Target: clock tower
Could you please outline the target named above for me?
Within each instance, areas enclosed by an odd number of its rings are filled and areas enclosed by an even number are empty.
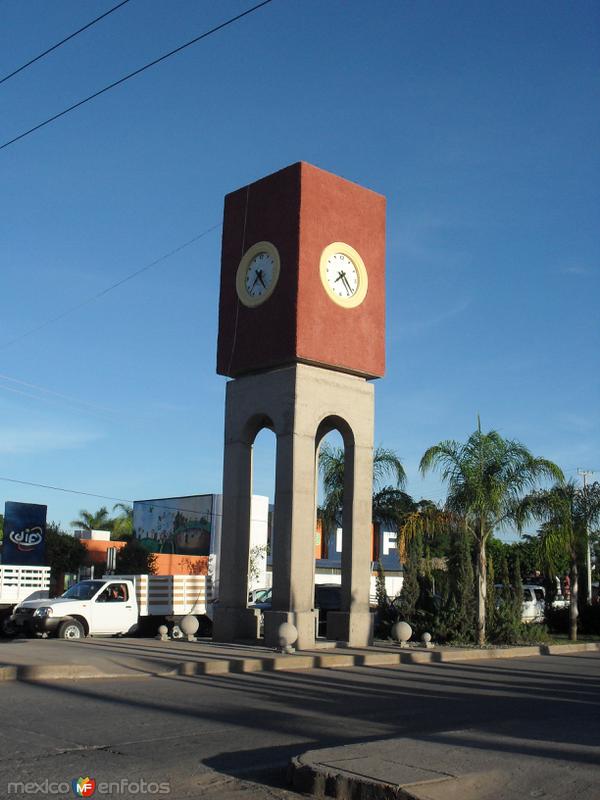
[[[222,248],[217,373],[230,377],[226,394],[223,511],[219,606],[215,609],[214,638],[220,642],[257,636],[256,612],[247,608],[247,580],[250,534],[252,482],[252,444],[263,426],[273,430],[277,439],[275,503],[272,548],[273,582],[272,610],[265,612],[265,644],[276,647],[278,626],[289,621],[298,629],[298,648],[311,647],[315,638],[314,579],[318,447],[324,435],[336,428],[344,439],[345,460],[342,555],[342,609],[328,614],[327,637],[363,646],[372,641],[369,607],[374,389],[368,379],[384,376],[385,360],[385,199],[380,195],[301,161],[229,194],[225,199]]]

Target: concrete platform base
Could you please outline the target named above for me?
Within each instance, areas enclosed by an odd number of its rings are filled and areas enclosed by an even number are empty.
[[[364,647],[372,645],[374,633],[373,630],[373,615],[369,612],[338,612],[330,611],[327,616],[327,636],[329,639],[347,642],[349,647]]]
[[[600,643],[480,649],[444,648],[427,649],[418,647],[402,649],[391,644],[381,643],[369,648],[351,648],[338,645],[326,650],[316,647],[285,656],[256,643],[219,644],[205,640],[194,642],[128,638],[110,639],[94,638],[70,642],[59,640],[17,640],[0,642],[0,681],[41,681],[123,677],[182,676],[322,668],[399,667],[405,664],[438,664],[543,655],[564,656],[584,652],[600,652]]]
[[[260,612],[250,608],[230,608],[216,606],[214,613],[214,630],[213,641],[227,643],[242,639],[255,640],[260,637]]]

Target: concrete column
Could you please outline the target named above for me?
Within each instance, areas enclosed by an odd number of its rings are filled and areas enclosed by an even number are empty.
[[[342,612],[329,612],[327,634],[329,638],[347,641],[350,646],[366,646],[373,642],[372,618],[369,609],[372,517],[372,444],[356,443],[345,448],[345,468],[342,552]]]
[[[220,562],[219,596],[213,619],[213,638],[217,641],[229,642],[239,638],[255,639],[258,635],[259,618],[253,610],[247,608],[249,547],[250,539],[252,481],[252,445],[246,440],[243,427],[238,424],[235,402],[227,392],[223,484],[223,509]]]
[[[314,606],[314,537],[316,497],[315,435],[295,431],[278,436],[277,447],[275,514],[273,533],[273,610],[265,612],[265,645],[278,646],[277,629],[282,622],[290,622],[296,626],[298,633],[297,648],[304,649],[314,646],[316,625]]]

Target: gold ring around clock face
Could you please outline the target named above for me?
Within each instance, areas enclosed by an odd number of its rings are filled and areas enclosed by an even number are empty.
[[[362,259],[358,252],[348,244],[341,242],[333,242],[323,250],[320,260],[320,275],[322,283],[330,299],[341,307],[348,308],[355,308],[364,301],[368,288],[368,277],[366,268]]]
[[[279,277],[280,269],[280,257],[277,249],[271,242],[263,241],[255,244],[246,251],[239,264],[236,275],[236,288],[239,299],[246,307],[255,307],[266,301],[274,291]]]

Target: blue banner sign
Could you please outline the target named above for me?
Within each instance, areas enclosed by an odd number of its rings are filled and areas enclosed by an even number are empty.
[[[47,505],[42,505],[7,501],[5,505],[3,542],[2,551],[2,564],[8,564],[38,566],[45,565],[45,541]]]

